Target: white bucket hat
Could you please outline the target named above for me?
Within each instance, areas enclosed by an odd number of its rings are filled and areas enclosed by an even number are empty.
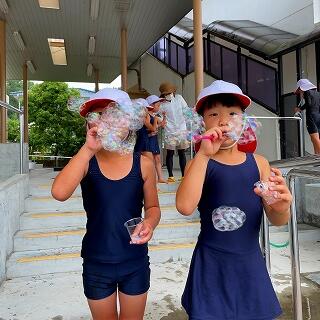
[[[146,98],[146,99],[148,103],[150,106],[155,103],[160,102],[162,102],[166,100],[162,98],[157,97],[159,96],[153,95],[151,95]]]
[[[138,99],[133,99],[132,102],[135,103],[136,103],[144,107],[149,107],[149,104],[146,99],[142,98],[136,98]]]
[[[102,107],[106,106],[106,103],[111,102],[116,102],[120,104],[131,105],[132,105],[129,95],[125,92],[121,90],[112,88],[104,88],[95,93],[92,97],[92,98],[87,101],[80,106],[80,111],[79,111],[81,116],[85,117],[88,112],[92,109],[93,106],[98,107]]]
[[[301,79],[297,82],[296,89],[294,92],[296,95],[299,88],[303,91],[307,91],[313,89],[314,89],[318,88],[307,79]]]
[[[238,99],[240,103],[240,106],[244,109],[248,107],[251,103],[251,99],[243,93],[241,89],[236,85],[232,83],[221,80],[216,80],[209,86],[202,89],[198,97],[195,109],[198,113],[202,108],[203,104],[208,97],[219,94],[229,94],[237,96]]]

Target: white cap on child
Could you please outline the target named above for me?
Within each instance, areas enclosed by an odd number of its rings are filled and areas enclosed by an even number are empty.
[[[300,88],[303,91],[307,91],[313,89],[314,89],[318,88],[307,79],[300,79],[297,83],[295,92],[294,93],[296,94],[298,89]]]
[[[244,109],[248,107],[251,103],[251,99],[243,93],[241,89],[236,85],[232,83],[221,80],[216,80],[210,85],[201,90],[200,94],[199,94],[195,108],[198,113],[202,108],[202,106],[205,100],[210,96],[220,94],[231,94],[237,96],[241,105],[240,106]]]
[[[140,105],[144,107],[149,107],[149,104],[146,99],[140,98],[136,98],[138,99],[133,99],[132,102]]]
[[[162,102],[166,100],[162,98],[157,97],[159,96],[153,95],[151,95],[146,98],[146,99],[149,105],[151,105],[158,102]]]
[[[104,88],[95,93],[92,97],[92,98],[87,101],[80,106],[80,115],[84,117],[85,117],[92,107],[102,107],[106,106],[106,103],[111,102],[115,102],[119,104],[132,105],[129,95],[125,92],[121,90],[112,88]]]

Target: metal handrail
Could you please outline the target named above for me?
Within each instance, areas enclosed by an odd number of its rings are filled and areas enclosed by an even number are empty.
[[[309,169],[293,169],[288,172],[287,177],[289,188],[292,194],[291,214],[289,225],[290,246],[291,260],[292,291],[293,309],[293,320],[303,320],[302,305],[301,287],[300,270],[299,247],[298,237],[297,218],[296,212],[295,181],[296,177],[313,178],[320,178],[320,171]]]
[[[59,156],[43,155],[39,154],[35,155],[31,155],[33,154],[29,155],[29,158],[47,158],[54,159],[55,161],[55,166],[58,167],[58,159],[70,159],[73,157],[67,156]]]
[[[299,143],[300,151],[299,149],[300,156],[304,156],[305,151],[305,147],[303,131],[303,119],[300,117],[294,117],[296,116],[290,117],[286,117],[268,116],[256,116],[258,117],[252,116],[248,116],[248,118],[259,119],[267,119],[286,120],[292,120],[299,121]]]
[[[303,125],[303,120],[302,118],[293,116],[294,117],[287,117],[267,116],[249,116],[246,118],[253,119],[266,119],[285,120],[292,120],[299,121],[299,141],[300,151],[299,149],[300,156],[304,156],[304,144]],[[193,156],[193,144],[191,140],[190,151],[190,157],[192,160]]]
[[[296,212],[295,197],[295,178],[301,174],[305,177],[313,178],[314,177],[320,177],[320,171],[312,170],[310,166],[310,169],[301,169],[293,168],[288,172],[282,174],[288,179],[288,185],[293,197],[292,204],[290,209],[291,215],[289,223],[289,236],[290,240],[291,262],[292,287],[293,295],[292,293],[294,316],[293,320],[302,320],[302,304],[301,291],[300,268],[299,253],[298,236]],[[311,165],[315,166],[320,165],[320,157],[316,155],[284,160],[277,160],[269,163],[271,166],[275,166],[280,169]],[[261,230],[261,246],[265,259],[267,268],[269,272],[271,267],[270,258],[269,231],[269,222],[264,214]]]
[[[33,157],[46,158],[51,158],[60,159],[58,158],[65,159],[70,159],[73,157],[67,156],[60,156],[44,155],[39,155],[29,154],[29,157]]]
[[[2,107],[6,109],[14,112],[19,114],[19,118],[20,136],[20,174],[23,174],[23,158],[24,154],[23,149],[24,131],[24,114],[22,109],[19,109],[6,103],[6,102],[0,100],[0,107]]]

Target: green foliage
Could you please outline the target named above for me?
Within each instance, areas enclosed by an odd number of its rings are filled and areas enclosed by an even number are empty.
[[[15,143],[20,141],[20,136],[19,119],[16,117],[11,117],[13,118],[8,118],[8,141],[11,142]]]
[[[17,108],[19,107],[18,97],[12,95],[13,92],[22,92],[23,90],[23,81],[21,80],[8,80],[6,84],[6,93],[9,97],[9,104]],[[28,81],[28,89],[30,90],[34,84],[33,82]],[[21,104],[23,103],[23,98],[22,95],[19,99]]]
[[[34,85],[29,92],[29,141],[30,153],[39,152],[57,156],[71,156],[75,154],[85,141],[85,134],[84,119],[77,113],[69,111],[67,107],[67,101],[70,96],[79,96],[79,91],[75,89],[70,89],[66,83],[56,82],[42,82],[44,83]]]

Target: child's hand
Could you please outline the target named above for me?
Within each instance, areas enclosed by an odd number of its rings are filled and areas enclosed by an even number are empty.
[[[85,146],[86,147],[92,152],[95,154],[97,152],[102,148],[102,145],[100,140],[97,136],[97,132],[98,128],[97,127],[93,127],[87,131]]]
[[[145,123],[150,124],[151,118],[150,119],[150,115],[151,114],[147,113],[145,119]]]
[[[223,127],[216,127],[212,128],[204,133],[203,136],[208,136],[213,138],[211,140],[207,139],[202,139],[200,148],[198,152],[204,155],[209,157],[217,153],[221,146],[221,144],[229,138],[224,135],[224,133],[230,131],[230,127],[226,126],[221,126]]]
[[[276,202],[269,205],[272,209],[274,211],[277,213],[284,213],[288,211],[290,207],[292,200],[292,196],[287,186],[284,178],[283,178],[280,170],[275,168],[271,168],[271,172],[275,173],[269,177],[269,181],[274,183],[273,184],[275,185],[269,187],[269,190],[274,191],[276,191],[275,196],[275,200],[277,200]],[[261,191],[259,188],[255,188],[254,191],[257,195],[261,196]]]
[[[166,118],[163,118],[163,119],[160,124],[160,125],[163,129],[167,124]]]
[[[140,229],[139,230],[138,237],[139,235],[140,239],[135,241],[134,244],[143,244],[148,242],[152,237],[153,233],[153,229],[151,225],[149,224],[147,220],[144,220]]]

